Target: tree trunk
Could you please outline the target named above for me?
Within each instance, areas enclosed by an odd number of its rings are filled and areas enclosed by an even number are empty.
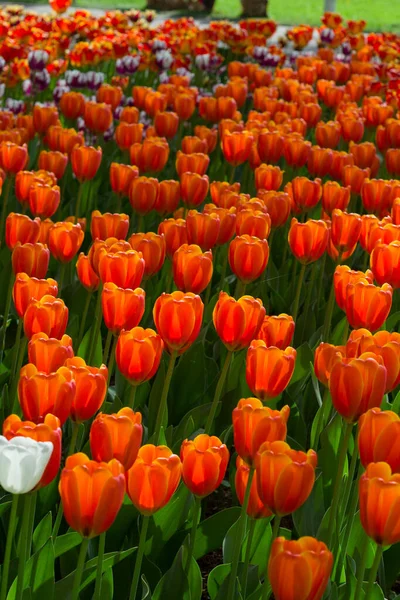
[[[243,13],[242,17],[259,18],[267,18],[267,0],[241,0],[242,2]]]

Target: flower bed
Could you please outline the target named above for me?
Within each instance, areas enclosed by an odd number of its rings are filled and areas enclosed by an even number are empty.
[[[395,598],[400,532],[400,334],[396,332],[400,318],[400,197],[399,38],[388,34],[364,34],[365,21],[343,22],[339,15],[326,13],[318,30],[302,24],[281,34],[270,19],[200,24],[189,18],[153,25],[154,12],[108,12],[96,19],[83,10],[64,16],[68,1],[51,0],[56,16],[38,16],[13,6],[2,10],[0,144],[1,193],[0,350],[1,365],[0,514],[2,528],[0,600],[39,598],[159,600],[268,600],[298,600]]]

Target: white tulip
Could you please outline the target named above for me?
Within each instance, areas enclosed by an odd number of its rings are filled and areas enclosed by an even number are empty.
[[[39,482],[48,464],[52,454],[53,448],[52,442],[38,442],[30,438],[24,437],[16,437],[10,440],[0,435],[0,486],[6,491],[15,494],[24,494],[30,492]]]

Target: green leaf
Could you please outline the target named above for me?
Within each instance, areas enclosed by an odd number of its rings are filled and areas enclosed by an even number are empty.
[[[114,596],[114,590],[113,571],[111,567],[103,573],[101,585],[101,600],[113,600]]]
[[[197,529],[194,552],[194,557],[198,559],[207,554],[221,547],[225,536],[232,524],[236,522],[240,514],[240,507],[232,507],[223,510],[213,515],[200,523]]]
[[[180,422],[189,409],[205,401],[204,400],[206,377],[206,368],[204,346],[199,340],[187,352],[182,355],[174,372],[171,383],[171,387],[169,397],[170,401],[168,406],[169,422],[173,424]]]
[[[383,561],[385,574],[386,588],[391,589],[395,582],[400,572],[399,558],[400,548],[400,543],[398,543],[393,545],[386,549],[383,555]]]
[[[77,355],[78,357],[87,358],[88,355],[92,332],[90,328],[85,334],[83,339],[79,347]],[[98,331],[97,338],[95,348],[94,357],[92,363],[99,366],[102,362],[103,353],[102,342],[101,331]]]
[[[238,540],[238,536],[240,529],[241,517],[239,513],[239,516],[233,525],[229,529],[223,541],[222,547],[223,555],[223,563],[231,563],[233,560],[236,545]]]
[[[33,546],[34,552],[38,551],[46,542],[50,538],[52,534],[52,514],[50,511],[40,522],[36,528],[33,534]]]
[[[148,408],[149,412],[148,417],[148,428],[150,432],[154,431],[156,421],[161,397],[165,379],[165,375],[166,371],[164,362],[162,360],[153,383],[150,394]]]
[[[187,438],[203,426],[211,407],[211,402],[194,408],[188,412],[182,419],[178,426],[173,430],[173,450],[175,451],[179,450],[182,441]]]
[[[396,328],[400,321],[400,311],[399,311],[392,314],[387,318],[386,323],[386,330],[388,331],[392,331]]]
[[[400,414],[400,391],[399,391],[396,396],[394,400],[392,405],[392,409],[396,414]]]
[[[338,450],[341,438],[342,430],[342,420],[340,415],[336,414],[332,419],[321,435],[321,449],[318,454],[319,467],[321,468],[325,493],[325,503],[329,507],[332,494],[332,488],[336,477],[337,469],[337,460]]]
[[[57,558],[80,544],[82,540],[82,538],[79,533],[75,532],[71,532],[64,535],[57,537],[54,548],[55,558]]]
[[[207,590],[210,596],[211,600],[226,600],[226,597],[228,589],[231,570],[231,563],[228,564],[218,565],[209,574],[207,582]],[[234,593],[233,600],[242,600],[242,597],[239,591],[239,582],[237,577]]]
[[[330,398],[325,395],[325,394],[329,394],[327,390],[324,395],[324,399],[322,403],[314,417],[312,424],[311,431],[311,448],[317,449],[319,443],[319,439],[317,439],[324,429],[329,419],[330,414],[332,409],[332,404]]]
[[[52,600],[54,593],[54,562],[55,558],[52,540],[51,537],[42,548],[31,557],[25,565],[24,574],[24,588],[30,588],[30,597],[34,600]],[[15,578],[9,591],[7,596],[7,600],[15,600],[16,596],[17,578]]]
[[[310,374],[310,363],[313,363],[313,353],[307,341],[297,349],[296,363],[293,375],[290,382],[290,386],[299,381]]]
[[[188,578],[184,571],[183,564],[183,548],[181,548],[177,554],[171,567],[164,575],[158,584],[152,596],[152,600],[178,600],[191,600],[191,596]]]
[[[299,537],[304,536],[317,536],[318,529],[321,523],[325,513],[323,482],[322,475],[319,475],[316,480],[310,495],[303,505],[293,513],[293,519],[296,530]]]
[[[368,547],[366,568],[370,569],[373,563],[376,548],[376,544],[367,536],[361,524],[359,512],[357,512],[354,519],[349,539],[348,541],[347,554],[351,556],[357,565],[361,563],[361,556],[364,551],[366,544]]]
[[[250,559],[250,564],[258,566],[258,573],[260,577],[265,572],[266,566],[266,558],[272,535],[272,529],[270,523],[271,519],[257,519],[255,525],[251,548]],[[241,560],[244,561],[247,548],[248,538],[248,531],[242,545],[241,552]]]

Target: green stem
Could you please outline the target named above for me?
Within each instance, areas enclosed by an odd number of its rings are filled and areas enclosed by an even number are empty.
[[[143,518],[137,554],[133,576],[129,598],[129,600],[136,600],[136,596],[138,587],[141,570],[142,563],[145,547],[146,538],[150,517],[148,516],[143,516]]]
[[[105,548],[106,532],[103,532],[99,537],[99,542],[97,563],[96,580],[94,593],[93,600],[101,600],[101,589],[102,579],[103,561]]]
[[[59,504],[55,521],[53,528],[52,534],[53,542],[54,543],[57,537],[62,520],[63,514],[63,508],[62,503],[60,498],[60,502]]]
[[[214,421],[216,412],[221,396],[226,379],[229,369],[231,361],[232,355],[232,351],[228,351],[225,360],[218,382],[216,388],[212,404],[207,419],[205,426],[205,433],[210,433],[210,431]]]
[[[235,176],[236,166],[234,165],[232,165],[231,172],[229,180],[230,185],[232,185],[235,181]]]
[[[91,365],[94,358],[97,340],[101,324],[101,312],[102,308],[101,301],[102,291],[100,286],[97,293],[96,307],[95,310],[94,321],[92,326],[90,343],[87,358],[87,364]]]
[[[25,336],[19,346],[19,349],[17,361],[15,376],[13,380],[12,386],[10,390],[10,402],[12,405],[12,411],[16,412],[18,408],[18,404],[17,389],[19,377],[20,370],[21,370],[24,357],[28,341]]]
[[[170,356],[170,358],[166,375],[163,387],[160,403],[158,411],[157,416],[154,434],[154,444],[158,445],[162,425],[166,407],[167,405],[168,393],[176,360],[177,355],[174,351]]]
[[[78,338],[76,348],[78,349],[80,345],[83,338],[89,308],[92,295],[92,293],[87,291],[87,295],[81,321]]]
[[[240,280],[238,278],[236,285],[235,294],[235,298],[238,299],[244,295],[245,294],[246,284]]]
[[[341,504],[342,506],[342,510],[338,517],[338,527],[340,532],[343,517],[346,512],[349,500],[352,487],[359,454],[358,449],[358,443],[356,438],[354,445],[354,448],[350,464],[346,486],[342,500]]]
[[[24,318],[20,317],[18,323],[15,342],[13,352],[12,362],[10,374],[10,385],[13,380],[16,374],[16,370],[17,362],[19,354],[19,350],[21,339],[23,328],[23,319]]]
[[[334,488],[328,527],[327,542],[328,547],[331,548],[332,544],[332,539],[334,527],[336,522],[337,512],[339,502],[344,466],[348,448],[350,437],[352,433],[353,425],[352,423],[346,423],[345,429],[339,447],[338,466]]]
[[[266,563],[266,573],[264,582],[263,587],[263,593],[262,600],[268,600],[271,593],[268,575],[268,570],[269,560],[274,540],[278,537],[279,530],[281,519],[282,518],[275,515],[272,533],[271,541],[268,549]]]
[[[323,430],[324,426],[324,417],[326,410],[326,408],[330,401],[329,389],[325,388],[324,394],[321,407],[319,411],[319,415],[316,430],[314,441],[314,449],[318,451],[319,440]]]
[[[239,524],[232,563],[231,571],[229,579],[229,585],[227,595],[227,600],[233,600],[235,596],[235,591],[238,567],[245,528],[247,520],[247,509],[255,470],[252,466],[250,470],[242,506],[239,519]]]
[[[187,558],[185,568],[185,572],[187,576],[189,573],[193,555],[197,528],[201,511],[201,498],[196,496],[194,501],[194,505],[192,515],[192,526],[190,534]]]
[[[324,285],[324,276],[326,264],[327,257],[327,253],[325,252],[323,256],[320,269],[320,273],[318,290],[316,304],[316,310],[319,311],[319,307],[322,291],[323,293]]]
[[[205,299],[204,302],[204,307],[207,308],[210,298],[211,294],[212,284],[212,277],[206,289]]]
[[[306,264],[301,264],[300,274],[299,275],[297,280],[297,284],[294,303],[293,305],[292,316],[295,322],[297,318],[300,300],[301,291],[306,268]]]
[[[114,370],[115,358],[116,347],[118,342],[118,337],[114,336],[113,342],[110,355],[109,357],[108,368],[108,385],[110,385],[110,382],[113,371]]]
[[[354,600],[361,600],[364,596],[362,592],[362,589],[366,567],[368,555],[369,546],[367,538],[366,540],[365,538],[362,552],[361,561],[358,566],[356,574],[356,578],[357,582],[356,588],[354,596]]]
[[[365,595],[365,600],[370,600],[372,597],[372,592],[374,584],[376,580],[379,567],[382,558],[383,550],[382,546],[378,545],[376,551],[374,561],[370,573],[368,581],[367,589]]]
[[[144,215],[139,215],[138,223],[137,228],[137,232],[141,233],[144,232]]]
[[[304,336],[305,334],[308,321],[308,316],[311,304],[313,288],[314,288],[315,281],[317,269],[317,261],[315,261],[312,267],[311,272],[311,277],[308,285],[307,286],[307,292],[304,310],[304,318],[302,331],[301,340],[304,340]]]
[[[83,190],[84,182],[80,182],[78,192],[75,210],[75,223],[79,222],[78,221],[79,216]]]
[[[110,350],[111,344],[113,338],[113,334],[111,330],[108,330],[106,341],[103,353],[103,363],[107,365],[107,362]]]
[[[13,494],[12,501],[10,517],[8,527],[7,537],[5,550],[4,559],[2,567],[2,573],[0,595],[0,600],[6,600],[7,593],[8,589],[8,584],[10,563],[13,541],[15,536],[17,511],[19,498],[19,495]]]
[[[89,543],[89,538],[83,538],[80,549],[79,556],[75,573],[71,598],[71,600],[78,600],[79,598],[80,586],[85,563],[86,556]]]
[[[30,513],[29,518],[28,533],[27,560],[29,560],[31,553],[32,538],[34,529],[34,522],[36,509],[37,495],[37,491],[31,491]]]
[[[70,456],[75,452],[76,444],[77,439],[79,430],[79,423],[74,421],[72,421],[72,432],[69,449],[68,450],[68,455],[66,456]]]
[[[29,529],[30,511],[32,496],[31,492],[24,495],[24,506],[21,530],[21,545],[18,566],[18,573],[15,600],[22,600],[24,588],[24,574],[26,567],[28,546],[30,546],[31,542],[29,538]]]
[[[12,296],[12,292],[15,278],[13,274],[11,274],[8,285],[5,304],[3,317],[3,321],[1,330],[0,335],[0,364],[3,360],[3,357],[5,345],[6,337],[7,323],[10,310]]]
[[[335,299],[335,295],[334,282],[332,279],[332,283],[328,302],[326,310],[324,323],[323,330],[322,341],[327,342],[329,337],[332,318]]]
[[[245,600],[246,597],[248,577],[248,570],[250,562],[250,558],[252,547],[252,543],[254,535],[256,523],[256,519],[251,518],[250,521],[248,534],[246,546],[246,550],[244,563],[243,570],[243,578],[241,583],[241,587],[242,595]]]
[[[8,201],[11,189],[13,179],[11,175],[8,175],[6,179],[4,194],[2,196],[2,207],[0,221],[0,244],[4,238],[4,232]]]
[[[135,400],[137,388],[139,386],[130,384],[130,388],[127,406],[134,410]]]
[[[226,274],[228,262],[228,252],[227,248],[223,248],[223,258],[221,270],[221,276],[220,281],[219,288],[221,291],[223,290]]]
[[[66,270],[67,264],[68,263],[65,262],[61,263],[58,280],[58,286],[59,294],[61,294],[65,277]]]

